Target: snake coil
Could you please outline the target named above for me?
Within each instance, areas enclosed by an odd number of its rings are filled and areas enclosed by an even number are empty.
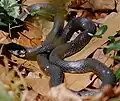
[[[55,14],[54,20],[54,24],[52,30],[51,30],[46,38],[46,40],[40,46],[36,47],[26,47],[18,45],[14,43],[6,44],[5,47],[9,52],[21,58],[31,59],[33,58],[30,58],[34,56],[40,66],[41,67],[46,71],[49,73],[50,78],[50,82],[53,87],[58,85],[64,82],[64,72],[75,73],[81,73],[92,72],[94,73],[101,79],[102,83],[101,87],[98,92],[100,92],[102,87],[107,84],[114,85],[115,83],[115,76],[111,70],[105,65],[99,61],[95,59],[90,58],[74,61],[65,61],[64,58],[68,57],[83,49],[89,42],[92,38],[91,33],[93,36],[96,32],[96,27],[94,23],[90,20],[86,18],[78,17],[79,18],[74,18],[70,21],[67,24],[63,29],[64,23],[64,16],[58,13]],[[76,93],[80,95],[92,95],[97,93],[95,92],[89,92],[73,91]],[[71,38],[75,31],[76,32],[80,30],[81,32],[74,40],[70,41]],[[39,5],[34,5],[29,9],[36,9],[41,8],[37,6]],[[43,4],[42,7],[44,7]]]

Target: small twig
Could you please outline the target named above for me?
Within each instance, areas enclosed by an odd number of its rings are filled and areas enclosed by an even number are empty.
[[[9,29],[11,29],[17,28],[22,26],[24,25],[19,25],[17,26],[12,27]]]
[[[22,82],[23,80],[23,84],[26,90],[29,90],[27,88],[27,84],[26,84],[24,79],[22,75],[19,71],[18,68],[22,66],[20,65],[23,65],[25,62],[22,64],[18,65],[18,67],[14,66],[14,70],[16,71],[19,76],[21,80]]]
[[[9,24],[9,32],[11,38],[11,33],[10,22]]]
[[[0,57],[2,55],[2,51],[3,51],[4,44],[3,43],[0,49]]]

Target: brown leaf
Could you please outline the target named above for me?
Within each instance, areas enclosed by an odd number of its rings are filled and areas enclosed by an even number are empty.
[[[82,101],[82,99],[80,98],[81,97],[73,93],[67,89],[66,88],[64,85],[65,84],[62,84],[56,87],[52,87],[49,92],[48,96],[52,97],[56,99],[56,101]]]
[[[47,94],[50,88],[49,87],[49,79],[47,78],[41,78],[43,79],[39,78],[27,78],[25,79],[26,81],[28,86],[32,87],[33,90],[40,94],[45,95]]]
[[[42,41],[42,37],[43,33],[41,28],[36,27],[32,25],[29,24],[31,23],[27,23],[27,27],[29,31],[24,31],[23,33],[19,33],[20,37],[18,41],[21,45],[26,46],[35,46],[40,45],[43,40]]]
[[[0,31],[0,44],[6,44],[10,42],[10,39],[7,38],[9,34],[10,33],[3,32],[1,29]]]
[[[115,7],[115,5],[114,0],[72,0],[70,6],[78,7],[82,6],[80,7],[88,8],[92,8],[93,10],[104,9],[114,9]]]
[[[102,62],[103,63],[105,63],[108,67],[112,65],[113,65],[114,60],[112,58],[111,59],[109,55],[112,54],[114,54],[114,52],[112,52],[106,55],[103,53],[103,49],[97,49],[92,58],[94,58]]]
[[[78,74],[74,74],[66,73],[65,76],[65,83],[68,88],[75,90],[79,90],[83,89],[89,85],[92,81],[91,79],[90,81],[90,74],[92,73]]]

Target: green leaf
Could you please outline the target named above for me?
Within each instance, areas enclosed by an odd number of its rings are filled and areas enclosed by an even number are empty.
[[[5,89],[3,85],[1,83],[0,86],[0,101],[12,101],[12,98]]]
[[[11,16],[15,18],[19,15],[19,6],[17,5],[17,1],[15,0],[1,0],[0,2],[0,6],[4,8],[7,12],[9,16]]]
[[[16,1],[16,3],[10,6],[9,8],[12,7],[18,7],[16,6],[20,7],[21,5],[22,4],[18,4]]]
[[[117,59],[115,60],[120,60],[120,56],[112,56],[112,58]]]
[[[119,81],[120,79],[120,68],[115,72],[116,80],[117,81]]]
[[[9,16],[7,13],[7,12],[4,8],[0,6],[0,13],[4,13],[4,15]]]
[[[0,13],[0,17],[1,19],[5,19],[9,16],[6,16],[4,13]]]
[[[108,38],[111,43],[115,42],[115,37],[113,36],[109,36]]]
[[[95,37],[102,38],[102,35],[106,32],[108,28],[107,25],[102,25],[104,26],[101,26],[94,36]]]
[[[46,11],[47,10],[39,10],[31,12],[32,17],[33,16],[36,15],[40,15],[41,17],[45,17],[45,19],[47,19],[51,21],[53,21],[54,17],[54,14],[51,13]]]
[[[106,49],[106,53],[108,53],[113,50],[115,50],[119,51],[120,49],[120,40],[116,41],[110,44],[105,47]]]
[[[0,25],[1,25],[5,26],[9,24],[10,19],[9,16],[5,15],[7,14],[1,13],[0,14],[0,22],[1,24]],[[1,21],[2,21],[3,22],[1,22]]]
[[[0,22],[0,26],[8,26],[6,23]]]
[[[9,16],[5,15],[4,13],[0,13],[0,25],[2,26],[6,26],[7,25],[8,27],[9,21],[10,21]],[[2,21],[2,22],[1,23],[1,21]]]

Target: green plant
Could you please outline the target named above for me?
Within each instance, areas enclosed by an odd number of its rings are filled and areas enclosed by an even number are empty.
[[[20,6],[16,0],[1,0],[0,3],[0,7],[3,7],[9,16],[11,16],[15,18],[17,18],[17,17],[19,14],[19,6]]]
[[[116,36],[110,36],[109,35],[108,40],[109,38],[107,46],[103,49],[104,54],[110,53],[111,51],[115,51],[116,53],[120,52],[120,40],[116,40],[115,37]],[[120,61],[120,56],[118,54],[114,54],[110,56],[112,58],[116,61]],[[116,81],[120,81],[120,69],[118,69],[115,73],[116,77]],[[120,31],[117,31],[117,34],[120,38],[119,34],[120,35],[119,33]]]
[[[20,6],[17,2],[16,0],[1,0],[0,3],[0,26],[11,26],[9,25],[13,22],[15,22],[15,18],[19,15],[19,6]]]

